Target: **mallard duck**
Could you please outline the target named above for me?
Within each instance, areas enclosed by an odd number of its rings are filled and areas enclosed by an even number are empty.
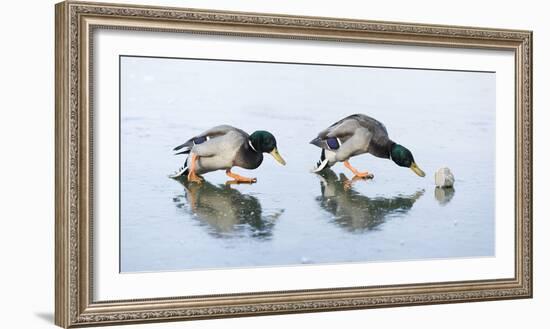
[[[320,132],[318,136],[309,143],[322,148],[321,158],[312,172],[320,172],[325,168],[333,166],[336,162],[341,162],[358,177],[372,178],[374,176],[367,171],[361,173],[349,163],[349,158],[365,153],[369,153],[377,157],[390,159],[399,166],[409,168],[420,177],[424,177],[425,173],[421,170],[415,162],[412,154],[407,148],[392,141],[389,137],[385,126],[380,122],[375,119],[363,114],[353,114],[335,123],[326,129]]]
[[[186,175],[189,181],[199,183],[203,180],[199,175],[218,170],[225,170],[227,175],[239,183],[252,183],[256,182],[256,178],[252,178],[244,177],[232,172],[231,168],[235,166],[241,167],[247,169],[255,169],[259,167],[263,160],[263,153],[270,153],[280,164],[285,165],[286,163],[279,153],[277,148],[277,144],[275,138],[271,133],[262,130],[256,131],[250,136],[242,130],[228,125],[221,125],[212,128],[190,139],[186,142],[174,148],[175,154],[189,154],[183,167],[171,177],[176,178]]]

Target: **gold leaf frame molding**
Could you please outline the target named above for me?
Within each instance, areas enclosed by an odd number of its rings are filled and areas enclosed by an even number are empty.
[[[56,222],[55,227],[55,323],[61,327],[181,320],[356,309],[521,298],[532,297],[532,32],[512,30],[432,25],[263,14],[78,2],[66,1],[56,5],[56,46],[55,193]],[[184,296],[167,299],[127,300],[100,302],[93,302],[91,264],[93,212],[93,182],[92,122],[93,106],[90,96],[93,90],[91,82],[91,35],[98,28],[219,34],[242,36],[379,43],[483,49],[500,49],[514,51],[515,58],[515,276],[510,279],[399,285],[372,287],[358,287],[202,296]]]

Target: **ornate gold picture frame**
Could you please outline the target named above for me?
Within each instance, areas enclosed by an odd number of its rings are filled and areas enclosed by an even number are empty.
[[[532,119],[532,32],[526,31],[386,22],[217,11],[65,1],[56,5],[56,125],[55,129],[56,157],[56,200],[55,253],[56,265],[55,324],[64,327],[201,319],[357,309],[524,298],[532,298]],[[94,285],[93,274],[94,180],[93,154],[94,120],[92,54],[93,34],[100,29],[201,34],[303,40],[320,40],[336,43],[341,42],[439,47],[449,49],[486,49],[513,51],[515,62],[515,127],[508,127],[515,132],[515,189],[514,276],[510,278],[373,286],[359,286],[282,291],[230,293],[226,294],[177,296],[153,298],[96,301],[93,297]]]

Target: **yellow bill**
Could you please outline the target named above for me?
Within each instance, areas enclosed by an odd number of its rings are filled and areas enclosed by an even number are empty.
[[[276,161],[283,165],[286,165],[286,163],[284,159],[282,158],[277,149],[278,148],[274,148],[270,153],[274,158]]]
[[[415,162],[413,162],[410,167],[411,170],[419,176],[424,178],[425,174],[418,166]]]

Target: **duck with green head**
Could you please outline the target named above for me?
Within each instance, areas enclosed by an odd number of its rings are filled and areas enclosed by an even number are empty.
[[[257,178],[252,178],[244,177],[232,172],[231,169],[235,166],[247,169],[255,169],[259,167],[263,160],[263,153],[270,153],[280,164],[285,165],[286,163],[279,153],[277,147],[277,143],[274,136],[268,131],[259,130],[250,135],[240,129],[227,125],[221,125],[212,128],[190,139],[186,142],[174,148],[174,151],[179,151],[175,154],[189,154],[183,167],[170,177],[177,178],[187,174],[188,181],[200,183],[202,179],[199,175],[218,170],[225,170],[227,175],[233,179],[238,183],[255,183]]]
[[[377,157],[390,159],[399,166],[409,168],[416,174],[421,177],[426,176],[416,163],[411,152],[405,147],[392,141],[389,137],[386,128],[382,123],[375,119],[363,114],[353,114],[335,123],[326,129],[320,132],[316,138],[311,141],[312,144],[322,148],[321,158],[312,172],[319,172],[326,168],[329,168],[338,162],[343,162],[345,166],[353,172],[357,177],[372,178],[373,175],[367,171],[361,172],[354,168],[349,162],[349,158],[365,153],[369,153]]]

